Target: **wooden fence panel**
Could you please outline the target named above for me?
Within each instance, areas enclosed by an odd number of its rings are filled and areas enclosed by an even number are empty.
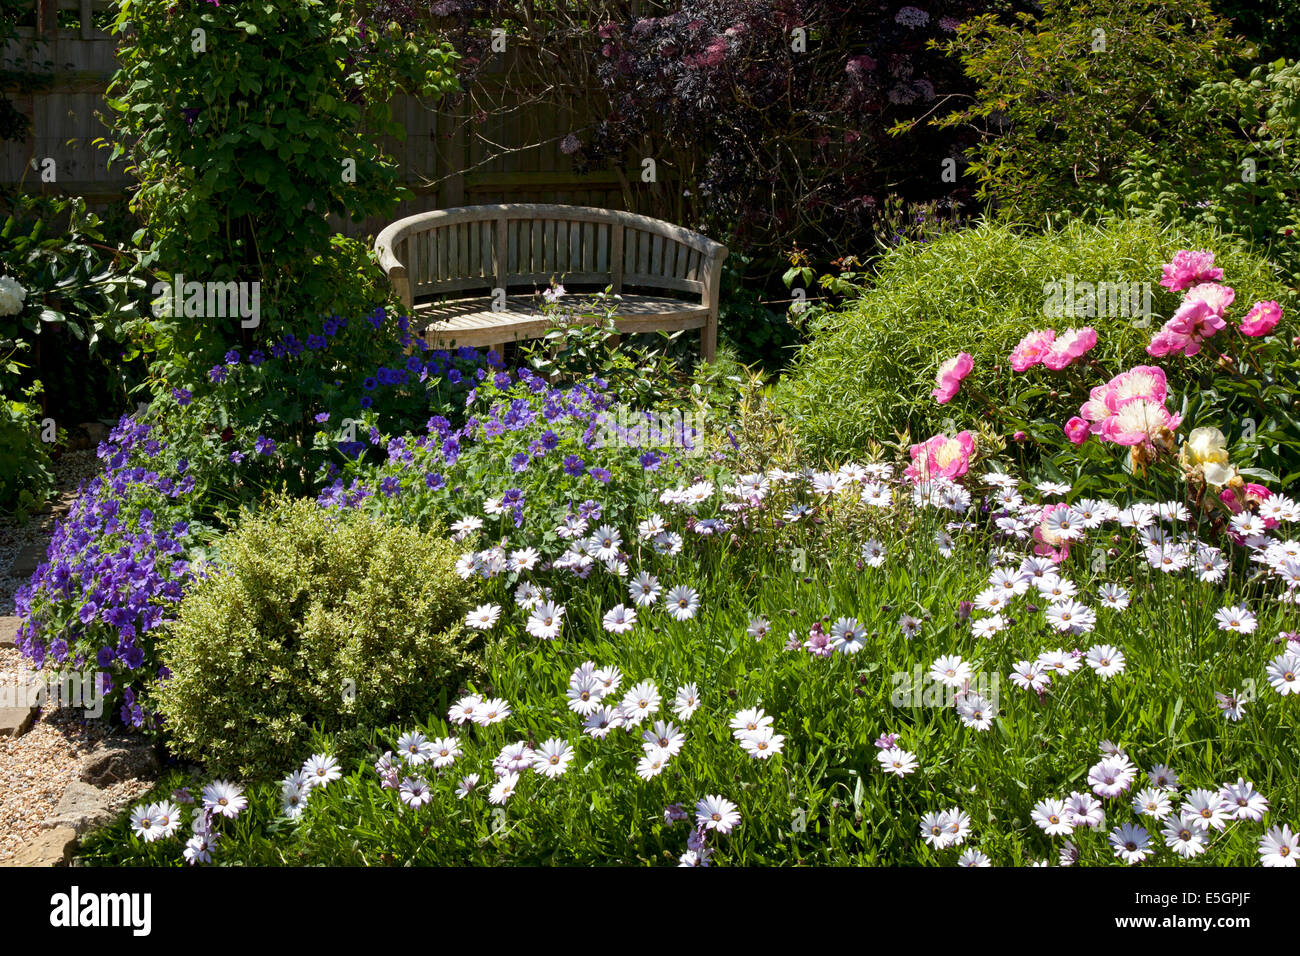
[[[445,99],[432,110],[413,97],[400,96],[392,104],[394,116],[407,131],[404,140],[385,138],[381,143],[401,168],[400,181],[415,194],[389,215],[355,220],[331,217],[333,228],[353,236],[373,235],[394,219],[437,208],[484,203],[533,202],[586,205],[654,214],[641,190],[626,186],[639,183],[639,166],[630,162],[625,179],[614,170],[580,175],[558,145],[578,118],[585,124],[587,107],[583,99],[554,88],[554,79],[521,80],[504,60],[485,71],[472,96]],[[103,97],[115,67],[113,38],[95,27],[94,17],[104,18],[109,0],[33,0],[39,14],[3,49],[4,59],[11,69],[35,71],[34,64],[46,59],[54,63],[48,87],[11,98],[32,123],[27,142],[0,144],[0,185],[18,185],[25,190],[80,194],[95,207],[123,197],[133,182],[118,163],[107,169],[108,149],[93,147],[92,141],[110,134],[98,116],[110,113]],[[42,183],[39,164],[48,157],[55,161],[56,182]],[[76,26],[53,27],[50,23],[53,5],[64,11],[64,24],[75,18]]]

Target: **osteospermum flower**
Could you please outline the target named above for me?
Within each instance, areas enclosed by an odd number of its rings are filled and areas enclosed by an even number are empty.
[[[687,720],[695,713],[699,706],[699,693],[698,686],[693,682],[684,685],[677,690],[673,706],[674,713],[683,720]]]
[[[975,848],[969,848],[962,853],[957,862],[958,867],[975,868],[986,868],[992,866],[991,859],[983,852]]]
[[[1202,788],[1189,791],[1182,811],[1193,818],[1205,830],[1213,829],[1222,830],[1232,818],[1236,808],[1225,805],[1222,795],[1218,792]]]
[[[560,631],[565,610],[563,606],[551,601],[542,601],[533,607],[525,626],[527,633],[540,639],[549,640],[556,638]]]
[[[1147,787],[1134,795],[1132,806],[1136,813],[1162,820],[1169,816],[1173,811],[1169,791],[1156,787]]]
[[[302,769],[312,787],[323,787],[336,780],[341,778],[342,772],[335,757],[324,754],[316,754],[308,758],[304,763]]]
[[[967,692],[958,695],[955,702],[956,709],[964,725],[971,728],[982,731],[990,728],[997,711],[993,704],[978,694]]]
[[[489,793],[489,803],[496,805],[503,805],[514,795],[519,781],[519,772],[509,772],[498,777]]]
[[[831,648],[837,652],[844,654],[855,654],[865,646],[866,633],[865,629],[856,618],[840,617],[831,628]]]
[[[642,607],[651,606],[658,600],[660,589],[660,583],[656,577],[643,571],[637,574],[629,584],[630,598],[635,606]]]
[[[1300,694],[1300,656],[1293,652],[1289,651],[1280,655],[1269,663],[1266,672],[1271,687],[1281,695],[1286,696],[1294,694]]]
[[[861,552],[862,559],[868,567],[877,568],[882,567],[885,561],[886,553],[884,546],[877,539],[870,539],[862,545]]]
[[[784,736],[773,733],[773,728],[769,726],[747,733],[739,738],[740,747],[750,756],[756,759],[766,759],[772,755],[780,753],[783,748]]]
[[[1256,630],[1256,617],[1249,609],[1241,605],[1219,609],[1215,616],[1219,629],[1249,634]]]
[[[920,830],[923,840],[935,849],[943,849],[951,842],[948,832],[948,826],[945,813],[930,811],[923,815],[920,824]]]
[[[942,656],[934,662],[927,675],[932,679],[950,687],[959,687],[971,677],[971,666],[956,655]]]
[[[1125,658],[1121,650],[1110,645],[1094,645],[1085,653],[1085,659],[1088,665],[1101,677],[1108,678],[1123,672],[1125,665]]]
[[[1046,622],[1058,631],[1079,634],[1088,632],[1094,629],[1096,622],[1096,612],[1071,598],[1048,606],[1045,612]]]
[[[462,698],[452,705],[449,710],[448,719],[452,722],[459,725],[476,720],[476,716],[482,708],[483,700],[477,695],[469,695]]]
[[[474,723],[485,726],[501,722],[508,718],[512,712],[510,704],[501,698],[492,698],[483,701],[473,717]]]
[[[1129,606],[1130,596],[1128,592],[1117,584],[1107,583],[1100,588],[1098,595],[1099,602],[1102,606],[1115,611],[1123,611]]]
[[[460,780],[455,789],[455,794],[458,799],[464,799],[475,790],[481,777],[477,774],[469,774]]]
[[[157,807],[153,804],[142,804],[132,811],[130,819],[130,825],[134,833],[147,843],[160,839],[163,835],[157,824],[156,815]]]
[[[942,812],[940,818],[945,827],[945,832],[948,839],[947,845],[960,845],[966,840],[971,831],[971,821],[968,814],[956,806]]]
[[[1170,818],[1161,832],[1165,839],[1165,844],[1183,858],[1189,859],[1204,853],[1206,848],[1205,832],[1196,822],[1194,818],[1186,814],[1182,814]]]
[[[1179,776],[1174,770],[1162,764],[1152,766],[1147,775],[1152,786],[1176,792],[1179,786]]]
[[[441,769],[451,765],[462,753],[458,739],[452,735],[433,740],[430,745],[431,755],[430,761],[435,769]]]
[[[432,789],[426,779],[417,776],[402,779],[399,789],[399,797],[403,803],[412,808],[416,809],[432,801]]]
[[[1017,662],[1013,667],[1010,678],[1015,685],[1024,689],[1039,692],[1045,691],[1051,680],[1050,673],[1043,668],[1038,662],[1023,660]]]
[[[589,715],[601,706],[601,701],[604,695],[601,691],[599,682],[591,675],[586,675],[576,680],[572,680],[566,692],[568,707],[576,713],[584,717]]]
[[[622,725],[623,720],[614,710],[607,706],[602,705],[588,715],[584,721],[583,732],[597,739],[605,737],[612,729]]]
[[[667,766],[673,755],[667,749],[660,747],[653,747],[645,751],[642,757],[637,763],[636,774],[644,780],[649,780],[660,774]]]
[[[635,610],[618,603],[603,616],[603,625],[605,630],[614,633],[626,633],[634,627],[637,619]]]
[[[987,639],[1005,629],[1007,623],[1003,615],[995,613],[984,617],[971,620],[971,633],[978,638]]]
[[[1249,820],[1253,822],[1260,822],[1269,807],[1269,802],[1264,796],[1254,789],[1252,784],[1240,776],[1236,783],[1225,785],[1220,792],[1224,809],[1230,811],[1236,820]]]
[[[412,765],[419,765],[430,759],[433,753],[433,746],[418,730],[401,735],[397,742],[397,752],[406,762]]]
[[[721,834],[729,833],[742,819],[734,803],[718,795],[707,795],[696,804],[696,817],[698,825],[706,830],[715,830]]]
[[[680,752],[685,740],[685,734],[671,722],[660,720],[642,734],[643,749],[647,751],[657,748],[666,749],[671,755],[676,756]]]
[[[917,762],[915,754],[897,747],[891,747],[877,751],[876,758],[883,771],[902,777],[914,772],[917,768]]]
[[[1216,703],[1222,712],[1226,720],[1235,722],[1243,719],[1245,715],[1245,703],[1241,698],[1239,692],[1235,691],[1230,694],[1215,692]]]
[[[1119,759],[1116,755],[1103,759],[1091,768],[1088,775],[1089,784],[1097,795],[1108,799],[1118,796],[1126,791],[1133,781],[1134,773],[1132,766],[1126,759]]]
[[[769,633],[770,625],[766,618],[760,616],[752,618],[747,627],[746,633],[756,641],[760,641]]]
[[[673,618],[679,621],[686,621],[693,618],[699,606],[699,597],[697,592],[689,586],[680,585],[671,589],[665,597],[665,605]]]
[[[1146,859],[1151,854],[1149,833],[1143,828],[1134,824],[1126,823],[1112,830],[1109,839],[1116,856],[1130,864],[1139,863]]]
[[[1071,793],[1066,802],[1066,812],[1070,820],[1075,827],[1099,828],[1104,824],[1105,814],[1103,804],[1092,795],[1075,791]]]
[[[1057,799],[1045,799],[1038,802],[1031,813],[1031,819],[1049,836],[1067,835],[1071,833],[1074,826],[1066,812],[1065,801]]]
[[[243,787],[225,780],[217,780],[205,787],[202,792],[203,807],[213,813],[233,819],[247,807],[247,799],[243,794]]]
[[[1300,836],[1291,830],[1289,825],[1273,826],[1260,837],[1258,848],[1261,865],[1265,867],[1278,867],[1295,868],[1300,857]]]
[[[658,711],[661,701],[659,692],[654,682],[647,680],[639,683],[626,692],[620,704],[619,713],[629,724],[635,725]]]
[[[549,778],[554,778],[563,774],[575,755],[567,741],[557,738],[549,738],[535,749],[532,766],[535,771]]]
[[[479,606],[467,614],[465,621],[466,625],[474,629],[485,630],[492,628],[500,617],[500,606],[491,604],[485,604]]]
[[[765,714],[761,708],[755,708],[738,711],[730,720],[729,726],[737,740],[747,734],[751,734],[763,728],[771,727],[773,722],[771,717]]]

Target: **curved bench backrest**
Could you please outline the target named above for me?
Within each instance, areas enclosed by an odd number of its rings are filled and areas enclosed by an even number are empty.
[[[493,288],[546,287],[554,277],[575,285],[613,285],[615,292],[631,287],[707,296],[713,263],[725,247],[699,234],[665,222],[634,214],[587,207],[541,204],[475,205],[429,212],[399,220],[380,232],[375,245],[386,272],[403,266],[411,298]]]

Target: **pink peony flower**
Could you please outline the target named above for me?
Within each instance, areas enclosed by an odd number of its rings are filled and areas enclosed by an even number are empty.
[[[1089,425],[1089,431],[1093,434],[1101,434],[1107,421],[1115,415],[1129,401],[1140,399],[1163,405],[1167,397],[1167,382],[1164,370],[1155,366],[1137,366],[1117,375],[1104,385],[1091,388],[1089,399],[1080,407],[1080,418]]]
[[[1023,372],[1044,360],[1051,350],[1055,337],[1055,331],[1050,329],[1043,331],[1036,331],[1026,334],[1010,354],[1010,363],[1015,372]]]
[[[1196,301],[1204,301],[1218,317],[1222,317],[1235,298],[1235,290],[1217,283],[1201,283],[1188,290],[1181,305]]]
[[[1181,416],[1173,414],[1161,403],[1142,398],[1134,398],[1124,403],[1117,412],[1102,423],[1099,433],[1102,438],[1113,443],[1128,446],[1143,444],[1150,445],[1163,429],[1174,430],[1181,421]]]
[[[912,462],[904,472],[915,484],[940,478],[955,479],[967,473],[974,446],[974,435],[967,429],[952,438],[939,433],[922,443],[911,446],[910,451]]]
[[[1206,251],[1179,250],[1175,255],[1172,262],[1163,266],[1163,277],[1160,284],[1172,291],[1180,291],[1200,282],[1216,280],[1223,278],[1223,270],[1214,266],[1214,253]]]
[[[1068,510],[1069,505],[1062,502],[1043,507],[1038,526],[1034,528],[1033,537],[1035,544],[1033,550],[1039,556],[1046,557],[1054,563],[1060,564],[1068,555],[1069,542],[1061,537],[1058,533],[1047,527],[1047,521],[1050,516],[1060,510]]]
[[[1147,353],[1157,357],[1177,353],[1192,356],[1200,351],[1202,341],[1227,325],[1209,302],[1199,298],[1186,300],[1153,338],[1147,349]]]
[[[1076,416],[1070,419],[1063,428],[1067,437],[1073,444],[1079,445],[1086,441],[1091,433],[1089,422],[1083,418]]]
[[[944,404],[951,400],[959,391],[961,381],[969,374],[973,367],[973,357],[967,353],[963,352],[942,364],[936,377],[937,388],[932,391],[932,395],[939,404]]]
[[[1096,345],[1097,341],[1097,333],[1091,326],[1081,329],[1071,329],[1056,339],[1048,353],[1043,359],[1043,364],[1051,370],[1061,370],[1068,366]]]
[[[1156,366],[1137,366],[1114,377],[1104,386],[1105,392],[1104,402],[1108,415],[1117,412],[1122,405],[1132,399],[1141,398],[1163,405],[1167,399],[1167,379],[1163,369]]]
[[[1255,337],[1268,335],[1279,322],[1282,312],[1280,305],[1275,301],[1257,301],[1240,323],[1240,330],[1243,335]]]

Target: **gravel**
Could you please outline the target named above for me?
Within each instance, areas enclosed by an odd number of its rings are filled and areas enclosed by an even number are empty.
[[[21,737],[0,737],[0,862],[12,856],[41,832],[42,824],[51,817],[67,786],[78,781],[85,758],[106,736],[120,737],[101,719],[87,719],[80,708],[42,709],[31,729]],[[14,614],[14,595],[25,579],[11,575],[10,568],[21,551],[36,543],[44,550],[60,518],[49,510],[20,525],[12,521],[0,522],[0,613]],[[58,493],[69,504],[80,481],[99,473],[100,467],[94,450],[66,451],[54,465]],[[25,660],[15,648],[0,648],[0,686],[11,688],[31,676]],[[153,781],[131,779],[101,789],[111,807],[124,807],[149,789]]]

